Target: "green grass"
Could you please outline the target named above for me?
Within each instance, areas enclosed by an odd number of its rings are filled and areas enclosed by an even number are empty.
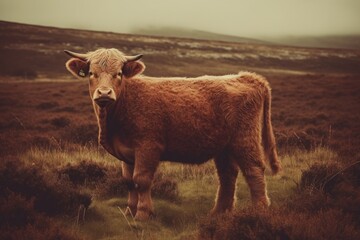
[[[90,239],[196,239],[199,220],[207,216],[214,203],[218,182],[213,160],[198,166],[178,164],[165,162],[161,164],[158,171],[165,177],[177,180],[179,191],[179,201],[170,201],[154,198],[156,217],[150,221],[144,223],[136,222],[130,217],[124,217],[119,208],[124,211],[126,207],[126,197],[118,198],[102,196],[97,198],[95,193],[92,204],[86,212],[85,220],[78,225],[73,219],[66,218],[62,219],[69,226],[76,229]],[[279,156],[283,166],[283,171],[278,175],[274,176],[267,174],[267,180],[268,192],[274,206],[281,206],[295,191],[299,183],[302,172],[315,163],[326,163],[339,161],[339,156],[327,148],[317,148],[309,152],[297,150],[290,154]],[[41,164],[47,169],[77,163],[84,160],[116,168],[120,167],[120,162],[102,151],[94,147],[77,147],[66,149],[47,149],[34,148],[20,156],[21,160],[30,166],[36,164]],[[242,208],[250,205],[250,197],[248,187],[240,174],[237,184],[237,208]]]

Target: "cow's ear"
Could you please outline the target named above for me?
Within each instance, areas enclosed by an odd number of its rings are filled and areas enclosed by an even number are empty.
[[[145,64],[139,61],[129,61],[131,62],[126,62],[123,67],[122,70],[123,75],[127,78],[131,78],[142,73],[145,69]]]
[[[81,60],[77,58],[72,58],[66,62],[66,67],[68,71],[76,77],[79,78],[83,78],[87,76],[89,72],[89,63],[85,61]]]

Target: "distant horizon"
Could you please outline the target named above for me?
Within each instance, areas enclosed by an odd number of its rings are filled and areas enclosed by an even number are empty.
[[[222,1],[202,0],[155,0],[151,1],[143,0],[134,1],[126,0],[107,0],[100,4],[90,1],[82,0],[72,1],[68,0],[58,1],[35,0],[31,1],[17,0],[0,0],[0,20],[42,26],[101,31],[130,34],[138,28],[171,28],[195,30],[226,35],[257,39],[263,39],[276,37],[301,36],[327,36],[360,35],[360,0],[274,0],[270,2],[258,0],[226,0]]]
[[[256,37],[236,35],[227,34],[216,32],[199,29],[182,27],[172,26],[168,25],[158,26],[151,26],[151,25],[144,27],[135,27],[128,32],[124,32],[113,30],[109,30],[82,28],[70,27],[62,26],[58,26],[43,24],[27,23],[29,22],[12,21],[0,19],[0,22],[5,22],[17,24],[31,25],[34,26],[54,28],[64,29],[79,30],[99,32],[105,32],[122,34],[139,35],[151,35],[147,33],[141,33],[138,31],[143,30],[149,31],[156,30],[162,30],[166,29],[170,30],[189,31],[195,31],[207,33],[211,34],[222,35],[232,37],[257,40],[264,41],[268,39],[273,39],[290,38],[295,37],[293,38],[312,37],[325,37],[330,36],[328,37],[355,36],[360,36],[360,32],[358,33],[340,34],[332,33],[334,34],[316,35],[294,35],[286,34],[288,35],[270,36],[263,36],[264,40],[260,37]],[[159,35],[155,34],[154,36],[160,36],[168,37],[171,35]]]
[[[144,27],[132,30],[130,33],[126,33],[114,31],[108,31],[93,29],[83,29],[59,26],[50,26],[45,24],[41,25],[39,24],[25,23],[10,21],[6,21],[0,20],[0,22],[5,22],[11,24],[27,25],[36,27],[66,29],[72,30],[87,31],[102,32],[116,34],[124,34],[144,36],[155,37],[175,38],[192,39],[233,42],[253,44],[280,45],[300,47],[323,48],[349,49],[360,50],[360,34],[346,35],[337,35],[311,36],[304,35],[302,36],[295,36],[291,35],[285,36],[278,36],[258,38],[229,35],[196,29],[189,29],[182,27],[174,27],[166,26],[162,27],[158,26],[154,26],[147,28]]]

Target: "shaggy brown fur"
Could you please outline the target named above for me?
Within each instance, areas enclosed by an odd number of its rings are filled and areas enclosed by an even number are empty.
[[[136,219],[146,220],[154,212],[150,192],[151,184],[159,162],[167,160],[177,162],[199,164],[214,158],[220,182],[213,214],[233,209],[236,180],[240,168],[249,186],[254,204],[267,206],[269,202],[266,191],[264,175],[265,165],[264,160],[268,159],[273,172],[277,173],[280,169],[271,122],[271,92],[268,82],[262,77],[253,73],[241,72],[235,75],[217,76],[204,76],[196,78],[154,78],[141,75],[145,67],[136,57],[129,57],[114,49],[100,49],[87,54],[66,53],[74,57],[67,62],[66,66],[71,73],[79,77],[86,77],[78,72],[85,72],[90,78],[89,88],[99,125],[99,141],[109,153],[123,161],[123,175],[129,182],[130,190],[128,204],[132,212],[136,214]]]

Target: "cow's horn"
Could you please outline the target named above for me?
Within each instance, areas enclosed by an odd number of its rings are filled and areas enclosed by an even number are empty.
[[[85,54],[77,53],[66,50],[64,50],[65,53],[72,57],[78,58],[85,61],[87,60],[87,54]]]
[[[135,61],[140,59],[140,57],[141,59],[143,55],[141,54],[133,56],[125,56],[127,62]]]

